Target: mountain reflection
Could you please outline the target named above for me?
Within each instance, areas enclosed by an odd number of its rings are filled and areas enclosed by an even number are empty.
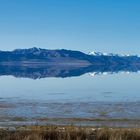
[[[77,66],[61,66],[57,65],[39,66],[35,65],[25,66],[17,66],[13,65],[9,66],[4,65],[0,65],[0,75],[2,76],[6,75],[7,76],[11,76],[9,75],[16,77],[36,79],[51,77],[59,77],[63,78],[70,77],[80,76],[87,73],[90,73],[91,77],[92,76],[99,74],[115,73],[124,72],[137,72],[140,70],[140,66],[139,65],[133,66],[135,65],[127,65],[129,66],[123,65],[91,65],[87,67]]]

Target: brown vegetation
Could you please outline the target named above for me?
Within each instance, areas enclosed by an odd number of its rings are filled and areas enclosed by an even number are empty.
[[[60,126],[46,126],[48,127],[42,126],[33,126],[31,127],[23,127],[17,128],[17,130],[12,129],[6,130],[1,130],[0,133],[0,140],[140,140],[140,129],[136,129],[130,128],[132,129],[120,128],[122,129],[114,128],[115,129],[109,128],[101,128],[83,127],[65,126],[66,127]]]

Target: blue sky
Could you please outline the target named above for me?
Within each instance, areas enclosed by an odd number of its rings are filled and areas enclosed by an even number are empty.
[[[122,53],[135,53],[140,54],[140,0],[0,0],[0,50],[12,50],[16,48],[26,48],[37,47],[49,49],[54,49],[58,48],[71,49],[78,50],[86,52],[94,50],[95,51],[107,52]]]

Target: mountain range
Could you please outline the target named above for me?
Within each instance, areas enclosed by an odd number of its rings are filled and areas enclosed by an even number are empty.
[[[140,65],[140,57],[139,57],[135,55],[128,56],[128,55],[121,56],[121,55],[106,54],[102,53],[98,53],[94,52],[94,54],[92,53],[86,54],[82,52],[78,51],[67,50],[63,49],[59,50],[51,50],[36,48],[31,48],[29,49],[17,49],[13,51],[0,51],[0,64],[11,65],[9,64],[14,65],[33,64],[44,65],[50,63],[52,64],[67,65],[87,66],[92,65],[138,65],[136,64]]]
[[[140,57],[136,55],[123,55],[107,53],[91,52],[88,54],[78,51],[67,50],[63,49],[57,50],[50,50],[38,48],[31,48],[29,49],[17,49],[13,51],[0,51],[0,75],[12,75],[16,77],[26,77],[34,79],[40,78],[51,77],[64,77],[79,76],[86,73],[92,73],[92,75],[96,74],[107,73],[117,73],[121,71],[128,72],[135,72],[140,71]]]

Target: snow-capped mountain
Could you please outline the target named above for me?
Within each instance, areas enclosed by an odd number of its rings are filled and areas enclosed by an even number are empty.
[[[104,53],[92,51],[88,53],[89,55],[100,56],[116,56],[118,54],[109,53],[105,53],[104,51]]]
[[[93,52],[89,52],[88,54],[90,55],[94,55],[97,56],[95,55],[99,56],[104,54],[100,52],[91,51]]]
[[[88,53],[89,55],[98,56],[113,56],[126,57],[135,56],[140,57],[139,55],[135,55],[125,54],[120,54],[108,53],[104,52],[104,53],[92,51]]]
[[[4,63],[8,64],[9,62],[13,64],[16,64],[16,62],[23,63],[27,62],[40,64],[41,62],[44,63],[53,63],[60,64],[64,63],[68,65],[68,64],[72,64],[84,66],[95,65],[108,65],[112,66],[117,65],[140,65],[140,57],[139,57],[135,55],[121,55],[110,53],[92,52],[91,52],[88,54],[78,51],[68,50],[64,49],[54,50],[45,49],[37,48],[33,47],[35,48],[25,49],[17,49],[13,51],[0,51],[0,63]]]

